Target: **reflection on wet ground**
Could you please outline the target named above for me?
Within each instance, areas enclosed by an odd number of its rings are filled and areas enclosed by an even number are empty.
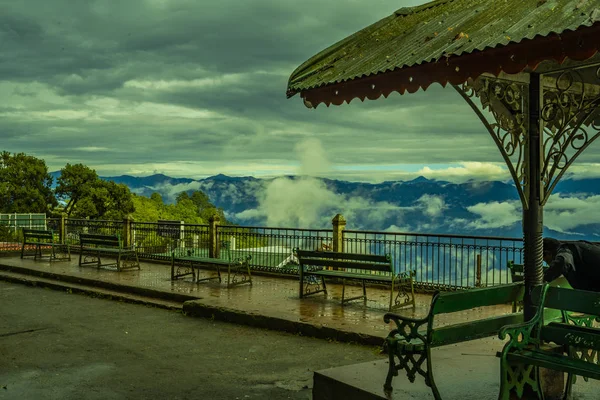
[[[0,265],[7,267],[18,267],[40,272],[45,272],[118,284],[146,288],[166,292],[175,292],[199,297],[202,303],[212,306],[229,308],[248,313],[257,314],[297,321],[363,334],[375,335],[383,338],[391,328],[383,320],[389,301],[389,290],[379,287],[367,287],[368,300],[366,305],[360,300],[341,306],[340,302],[342,285],[327,284],[328,292],[326,296],[322,293],[303,299],[298,298],[299,285],[297,279],[268,276],[253,275],[253,284],[236,286],[228,289],[226,285],[226,271],[223,277],[223,283],[219,284],[216,280],[199,283],[192,283],[190,278],[170,281],[170,265],[150,262],[141,262],[141,270],[119,271],[112,269],[100,269],[78,266],[78,255],[74,254],[71,261],[50,262],[27,259],[22,260],[17,256],[0,258]],[[475,309],[448,315],[441,315],[437,321],[442,325],[478,319],[500,313],[510,312],[510,306],[495,306]],[[431,294],[417,294],[415,310],[410,307],[394,312],[409,316],[422,317],[427,315],[431,299]],[[346,296],[362,295],[362,287],[346,286]],[[211,270],[201,270],[202,276],[210,276],[217,273]]]

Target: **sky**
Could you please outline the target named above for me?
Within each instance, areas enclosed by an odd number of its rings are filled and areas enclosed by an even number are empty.
[[[357,181],[407,180],[420,176],[457,182],[473,179],[506,181],[510,178],[497,148],[471,109],[453,90],[436,85],[412,95],[392,94],[389,98],[307,110],[299,96],[285,99],[287,79],[296,67],[321,50],[402,7],[421,4],[423,0],[302,0],[126,0],[73,1],[69,0],[3,0],[0,9],[0,150],[23,152],[44,159],[52,172],[69,163],[82,163],[95,169],[101,176],[162,174],[198,179],[221,173],[233,176],[271,177],[292,174],[307,174]],[[581,177],[596,176],[600,170],[600,144],[593,144],[571,170]]]

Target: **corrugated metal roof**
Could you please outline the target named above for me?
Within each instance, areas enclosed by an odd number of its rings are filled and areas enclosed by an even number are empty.
[[[437,61],[446,57],[477,52],[485,49],[500,47],[541,36],[575,30],[580,27],[591,26],[600,19],[600,0],[438,0],[416,7],[404,8],[344,39],[319,53],[304,63],[293,72],[288,83],[288,97],[302,91],[413,66]]]

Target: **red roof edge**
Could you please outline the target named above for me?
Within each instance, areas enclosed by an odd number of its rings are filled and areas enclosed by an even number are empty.
[[[600,51],[600,22],[590,27],[581,27],[574,31],[567,31],[560,34],[553,33],[547,36],[524,40],[518,43],[457,56],[449,56],[444,59],[407,68],[402,68],[391,71],[307,90],[300,92],[306,106],[311,108],[323,103],[327,105],[339,105],[357,98],[374,100],[382,96],[386,97],[395,91],[401,94],[417,92],[420,88],[426,90],[432,83],[439,83],[444,87],[448,84],[462,84],[470,78],[474,79],[484,73],[499,75],[501,71],[510,74],[517,74],[528,68],[535,70],[543,61],[552,60],[562,64],[567,58],[576,61],[585,61]],[[288,92],[288,97],[294,96],[297,92]]]

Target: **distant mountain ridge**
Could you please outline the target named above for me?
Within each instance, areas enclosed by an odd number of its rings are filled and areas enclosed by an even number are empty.
[[[389,181],[377,183],[353,182],[322,178],[315,178],[333,195],[340,196],[340,199],[361,200],[359,205],[350,206],[352,217],[348,223],[348,229],[378,230],[399,229],[399,219],[403,231],[445,234],[469,234],[481,236],[521,237],[520,213],[516,222],[502,226],[489,226],[478,222],[479,215],[473,213],[473,207],[481,204],[490,205],[500,208],[520,202],[514,184],[496,181],[455,183],[427,179],[422,176],[409,181]],[[203,179],[175,178],[161,174],[139,177],[126,175],[100,178],[127,185],[133,193],[149,197],[154,192],[160,193],[165,202],[173,202],[177,192],[201,190],[207,194],[213,204],[224,209],[228,219],[242,225],[266,226],[266,218],[256,213],[244,216],[248,211],[260,208],[267,188],[276,178],[262,179],[251,177],[232,177],[221,174]],[[600,196],[600,179],[584,179],[580,180],[563,180],[557,185],[555,192],[567,197]],[[600,223],[585,223],[573,230],[578,234],[570,234],[547,230],[545,234],[566,239],[584,239],[597,241],[600,234]],[[329,221],[336,212],[345,213],[334,205],[321,209],[320,220]],[[377,208],[386,206],[392,209],[380,218],[371,217]],[[298,176],[286,176],[290,183],[298,182],[303,178]],[[60,171],[50,173],[56,180],[60,175]],[[304,228],[323,228],[328,226],[298,226]]]

